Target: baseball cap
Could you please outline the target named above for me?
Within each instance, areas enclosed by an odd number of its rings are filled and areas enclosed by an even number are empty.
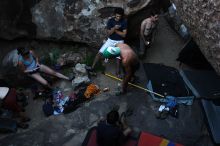
[[[103,52],[104,59],[105,58],[112,58],[120,56],[120,52],[121,52],[119,47],[107,47]]]

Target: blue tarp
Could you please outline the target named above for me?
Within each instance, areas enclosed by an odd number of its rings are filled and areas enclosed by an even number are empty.
[[[183,97],[174,97],[176,98],[176,102],[179,104],[192,105],[193,103],[194,96],[187,96]],[[168,95],[163,98],[155,95],[151,93],[150,94],[154,101],[165,102],[167,102],[173,97],[175,96],[169,95]],[[154,91],[151,83],[151,80],[149,80],[147,84],[147,89],[151,91]]]

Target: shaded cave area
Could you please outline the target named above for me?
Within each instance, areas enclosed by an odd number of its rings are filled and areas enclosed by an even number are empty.
[[[209,132],[201,106],[200,99],[195,99],[192,106],[180,105],[180,113],[179,118],[169,117],[165,120],[160,120],[155,118],[155,114],[161,104],[152,100],[150,95],[135,88],[128,88],[131,90],[128,94],[121,97],[116,97],[115,92],[118,88],[119,82],[108,78],[99,70],[96,76],[91,76],[92,81],[98,84],[101,89],[108,88],[108,92],[102,92],[84,104],[80,105],[78,109],[70,114],[66,114],[58,116],[46,117],[43,113],[41,108],[45,101],[40,99],[35,100],[33,97],[35,96],[30,88],[38,86],[44,88],[39,84],[35,84],[36,82],[30,78],[23,75],[16,65],[15,49],[20,46],[28,47],[34,50],[41,59],[42,63],[46,64],[55,70],[69,76],[73,76],[72,71],[77,62],[91,65],[94,58],[100,46],[89,44],[85,42],[75,42],[63,37],[59,39],[53,38],[46,39],[42,38],[36,38],[36,26],[31,22],[30,8],[41,1],[39,0],[30,1],[24,0],[21,3],[14,1],[20,7],[14,7],[13,11],[8,10],[9,18],[0,13],[1,17],[5,18],[9,25],[7,27],[8,31],[12,31],[10,36],[0,40],[0,46],[1,50],[0,57],[1,61],[0,72],[0,80],[7,82],[10,87],[23,88],[28,97],[29,103],[26,110],[31,119],[29,130],[20,129],[14,134],[0,134],[0,138],[5,146],[10,144],[29,145],[35,143],[39,145],[63,145],[67,146],[72,145],[80,146],[85,137],[88,130],[115,105],[119,105],[119,110],[124,110],[132,106],[134,113],[127,120],[134,130],[134,136],[138,137],[140,131],[147,131],[156,135],[164,137],[189,146],[215,146]],[[196,44],[190,36],[182,36],[180,27],[183,22],[169,17],[169,9],[172,4],[169,0],[164,0],[162,4],[160,0],[155,0],[147,6],[139,11],[126,16],[128,21],[128,32],[125,41],[128,44],[138,53],[139,41],[140,25],[143,20],[155,13],[159,13],[159,22],[154,42],[151,47],[146,50],[146,54],[140,59],[142,64],[152,63],[164,65],[180,69],[192,70],[197,69],[201,70],[205,69],[214,71],[213,69]],[[60,87],[63,91],[67,92],[73,88],[72,83],[52,78],[46,75],[42,75],[49,81],[54,83],[54,87]],[[62,67],[56,66],[58,58],[64,54],[75,54],[74,58],[79,57],[81,61],[69,63]],[[112,15],[114,7],[106,7],[99,10],[100,15],[97,17],[106,18]],[[146,85],[146,74],[142,66],[138,73],[140,80],[139,85],[145,87]],[[104,64],[105,71],[115,74],[115,62],[111,61],[108,63]],[[128,4],[130,8],[136,6],[139,1],[135,0]],[[17,30],[15,35],[13,28]],[[103,67],[103,62],[99,65]]]

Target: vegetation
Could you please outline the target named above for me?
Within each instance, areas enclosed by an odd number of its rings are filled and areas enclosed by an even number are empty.
[[[95,54],[86,54],[86,56],[83,62],[81,62],[89,66],[92,66],[93,61],[95,57]],[[98,71],[104,72],[105,70],[105,68],[102,64],[100,60],[99,63],[98,61],[95,67],[95,70]]]

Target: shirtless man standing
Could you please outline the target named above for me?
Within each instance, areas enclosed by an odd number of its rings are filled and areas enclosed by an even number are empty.
[[[142,56],[143,56],[145,52],[145,48],[150,46],[149,45],[153,42],[152,41],[153,33],[157,25],[158,21],[158,15],[153,15],[143,20],[141,24],[140,33],[140,48],[139,55]]]
[[[125,70],[125,75],[123,79],[122,88],[122,94],[126,93],[127,91],[127,87],[128,83],[134,75],[135,73],[138,69],[140,64],[137,56],[130,46],[129,46],[126,44],[122,43],[118,43],[117,45],[116,43],[116,47],[109,47],[104,50],[103,55],[106,58],[114,58],[119,56],[121,57],[121,61],[123,66]]]

